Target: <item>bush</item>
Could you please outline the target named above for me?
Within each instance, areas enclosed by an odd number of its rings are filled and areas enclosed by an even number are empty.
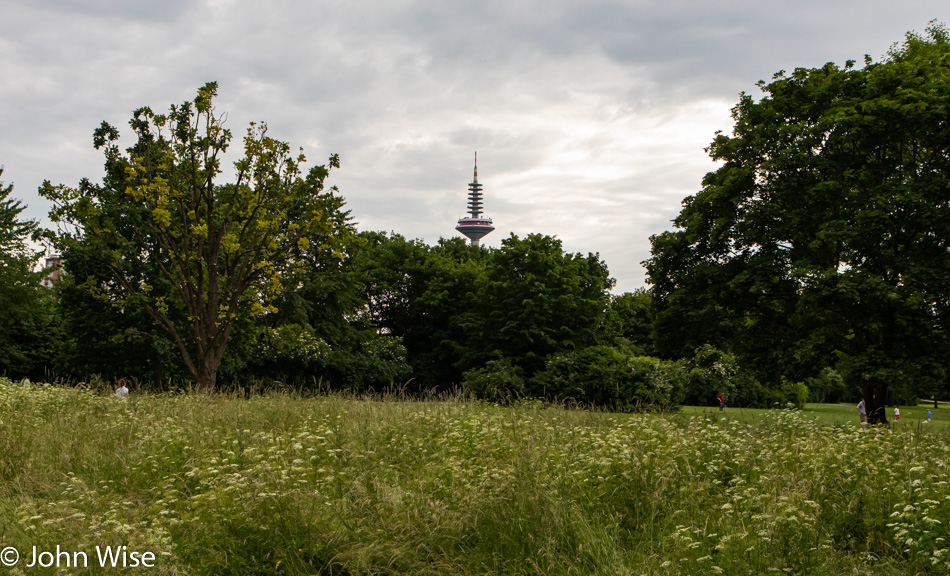
[[[848,394],[847,387],[843,378],[839,372],[830,367],[826,367],[821,370],[817,377],[809,378],[805,381],[809,390],[809,396],[808,401],[816,403],[836,403],[848,401],[849,402],[853,399]]]
[[[735,393],[730,405],[740,407],[768,408],[785,404],[785,397],[780,389],[767,387],[748,372],[743,371],[735,376]]]
[[[622,411],[640,410],[650,408],[669,408],[673,403],[673,398],[682,396],[683,385],[686,379],[682,367],[676,363],[664,362],[652,357],[636,356],[625,350],[610,346],[592,346],[577,352],[550,356],[545,368],[532,379],[532,390],[546,398],[559,401],[572,401]]]
[[[252,361],[252,371],[258,375],[265,375],[269,378],[289,382],[299,382],[307,380],[314,374],[323,373],[332,352],[330,345],[314,334],[313,328],[308,325],[287,324],[274,328],[265,328]]]
[[[730,405],[738,404],[736,394],[736,379],[739,372],[738,363],[734,355],[721,351],[710,345],[706,344],[696,349],[693,358],[686,361],[687,379],[684,403],[689,405],[708,406],[718,405],[717,396],[721,393],[725,395],[726,403]]]
[[[346,347],[333,347],[317,335],[310,325],[288,324],[278,327],[265,329],[250,368],[251,376],[305,387],[313,386],[315,381],[321,381],[332,390],[343,390],[356,392],[393,387],[406,381],[411,375],[411,369],[406,360],[406,352],[400,338],[370,334]]]
[[[390,388],[401,385],[411,378],[412,370],[407,361],[407,354],[401,338],[373,334],[361,341],[352,349],[335,350],[330,354],[324,374],[332,388],[360,392]]]
[[[688,374],[682,361],[670,361],[660,360],[656,364],[651,375],[651,384],[664,399],[662,409],[671,410],[683,403],[685,397],[688,380]]]
[[[484,367],[469,370],[463,374],[462,383],[462,388],[480,398],[498,402],[509,402],[514,399],[524,397],[526,392],[525,382],[521,368],[513,365],[509,359],[498,359],[488,361]]]
[[[809,396],[809,389],[804,383],[800,382],[795,383],[785,382],[782,387],[782,391],[785,403],[794,405],[796,408],[800,409],[804,408]]]

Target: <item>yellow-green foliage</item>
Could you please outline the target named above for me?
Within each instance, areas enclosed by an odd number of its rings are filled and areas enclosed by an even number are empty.
[[[305,399],[277,396],[246,399],[199,396],[100,396],[88,391],[41,386],[26,387],[0,380],[0,547],[55,549],[90,551],[97,545],[123,545],[157,554],[156,574],[841,574],[948,573],[950,445],[946,431],[869,430],[853,426],[823,426],[797,411],[773,411],[751,424],[713,413],[695,416],[618,415],[565,410],[532,403],[503,407],[457,399],[434,402],[374,401],[334,397]]]

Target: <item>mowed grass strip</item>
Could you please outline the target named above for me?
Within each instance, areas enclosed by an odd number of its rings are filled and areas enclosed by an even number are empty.
[[[674,415],[613,414],[562,409],[531,402],[505,407],[455,398],[430,402],[342,398],[159,396],[106,397],[80,390],[40,386],[27,388],[0,380],[0,547],[15,546],[27,560],[31,549],[86,551],[91,562],[80,573],[113,573],[95,565],[95,546],[113,545],[156,554],[155,574],[759,574],[774,572],[806,574],[948,574],[950,438],[944,426],[895,426],[892,430],[866,429],[847,422],[850,406],[801,411],[688,408]],[[29,569],[30,574],[57,573],[54,567]]]
[[[938,406],[935,410],[932,402],[924,402],[914,406],[899,405],[901,417],[899,421],[893,419],[893,406],[887,407],[887,417],[892,426],[904,428],[920,425],[930,428],[943,429],[950,427],[950,402],[938,402]],[[813,418],[816,423],[834,426],[859,425],[859,418],[856,403],[838,404],[818,404],[808,403],[801,412],[807,417]],[[728,407],[720,414],[717,406],[702,407],[696,406],[685,406],[680,408],[679,414],[689,417],[695,416],[712,417],[723,416],[737,419],[741,422],[752,424],[770,416],[775,410],[756,408],[738,408]],[[928,422],[927,409],[931,411],[932,420]]]

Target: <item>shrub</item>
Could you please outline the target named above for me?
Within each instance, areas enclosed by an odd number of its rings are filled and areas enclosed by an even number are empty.
[[[782,387],[785,403],[794,405],[797,409],[802,409],[804,408],[809,396],[809,389],[804,383],[800,382],[795,383],[785,382]]]
[[[325,367],[332,352],[330,345],[314,334],[313,328],[308,325],[288,324],[273,328],[264,328],[252,365],[254,373],[265,374],[276,380],[296,382],[308,379],[313,374],[321,373]]]
[[[656,358],[634,355],[620,348],[609,346],[592,346],[574,353],[560,354],[549,357],[545,368],[532,379],[533,390],[547,398],[560,401],[571,401],[623,411],[671,407],[673,396],[680,396],[685,376],[681,367],[674,363],[662,363]]]
[[[682,361],[672,361],[660,360],[655,364],[651,378],[651,383],[664,400],[662,408],[669,410],[683,403],[685,397],[688,380],[688,374]]]
[[[742,371],[735,377],[735,393],[731,405],[739,407],[746,407],[769,408],[777,405],[782,406],[786,403],[785,397],[781,389],[764,385],[749,373]]]
[[[469,370],[463,374],[462,383],[462,388],[480,398],[492,401],[508,402],[515,398],[524,397],[526,392],[525,382],[521,368],[513,365],[509,359],[498,359],[488,361],[484,367]]]
[[[335,350],[330,354],[324,374],[333,388],[358,392],[362,392],[372,389],[379,390],[399,386],[411,378],[412,370],[407,361],[407,354],[401,338],[374,334],[361,341],[352,349]]]
[[[725,395],[727,404],[736,404],[736,378],[739,372],[739,367],[735,356],[706,344],[696,349],[693,357],[686,362],[686,369],[688,373],[684,403],[689,405],[712,406],[717,405],[717,396],[721,393]]]
[[[335,348],[316,335],[309,325],[288,324],[277,327],[265,329],[251,368],[252,375],[280,381],[297,386],[312,386],[315,381],[322,380],[330,389],[362,392],[367,390],[388,388],[402,383],[411,376],[411,369],[406,360],[406,352],[400,338],[371,334],[346,347]]]
[[[843,378],[839,372],[830,367],[824,367],[816,377],[808,378],[806,382],[809,392],[809,396],[808,401],[816,403],[837,403],[845,401],[850,401],[853,399],[848,395],[847,387]]]

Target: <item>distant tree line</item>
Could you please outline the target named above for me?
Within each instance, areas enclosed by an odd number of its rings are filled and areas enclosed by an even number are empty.
[[[413,395],[462,388],[493,402],[525,397],[627,410],[666,408],[682,404],[714,405],[722,392],[730,405],[759,406],[866,400],[874,421],[885,421],[883,406],[948,394],[950,291],[950,39],[944,26],[932,23],[925,36],[911,34],[882,61],[779,72],[758,99],[744,94],[733,111],[733,135],[718,134],[708,150],[721,167],[706,176],[698,193],[685,199],[673,230],[653,236],[647,289],[613,296],[613,281],[598,254],[567,254],[558,238],[536,234],[511,235],[496,249],[471,246],[458,237],[430,245],[395,234],[356,231],[337,191],[322,184],[339,160],[304,170],[305,159],[255,125],[249,128],[231,180],[220,183],[220,160],[232,138],[214,111],[215,83],[163,115],[142,107],[130,122],[136,142],[124,151],[118,148],[119,131],[104,122],[93,141],[106,155],[102,184],[43,185],[41,193],[53,202],[54,233],[20,218],[23,208],[0,183],[0,374],[37,379],[131,378],[154,391],[192,384],[204,390],[284,385],[303,390],[400,391]],[[50,289],[42,286],[30,238],[48,241],[62,255],[63,277]]]
[[[239,316],[218,370],[217,390],[288,386],[301,391],[398,391],[413,395],[461,389],[493,401],[534,398],[620,410],[667,409],[682,403],[711,404],[722,390],[737,404],[761,405],[790,399],[787,389],[775,391],[748,381],[734,356],[705,344],[687,358],[658,358],[653,332],[653,298],[647,289],[613,296],[608,269],[598,255],[567,254],[558,239],[536,234],[504,239],[499,249],[472,247],[462,238],[443,239],[433,246],[395,234],[364,232],[349,237],[346,258],[330,268],[312,268],[297,277],[296,289],[283,291],[265,314]],[[42,285],[43,272],[29,272],[28,291],[17,310],[32,320],[10,326],[2,371],[10,377],[79,382],[94,377],[110,380],[133,377],[139,387],[156,391],[189,387],[193,381],[174,345],[142,310],[109,302],[98,287],[108,283],[109,271],[66,249],[62,256],[63,274],[51,290]],[[30,270],[28,257],[23,257],[23,270]]]

